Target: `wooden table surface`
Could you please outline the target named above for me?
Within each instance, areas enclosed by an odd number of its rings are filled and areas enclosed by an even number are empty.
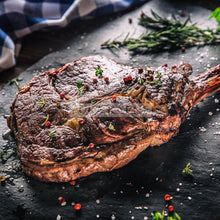
[[[0,73],[0,91],[4,84],[10,80],[16,77],[26,69],[43,57],[49,53],[57,49],[62,46],[71,39],[78,33],[85,31],[87,26],[96,20],[88,20],[84,21],[77,25],[75,24],[68,27],[56,30],[45,31],[41,31],[35,32],[23,38],[22,48],[19,56],[17,60],[17,65],[13,68]],[[213,10],[218,7],[220,7],[220,0],[212,0],[208,1],[204,0],[200,0],[195,2],[192,0],[185,0],[191,3],[196,4],[209,9]],[[175,1],[174,0],[169,1]]]

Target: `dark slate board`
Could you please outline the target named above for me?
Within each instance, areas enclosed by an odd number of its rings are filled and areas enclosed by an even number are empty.
[[[72,186],[68,183],[42,183],[26,176],[20,171],[13,171],[12,166],[19,161],[15,153],[5,164],[1,164],[1,175],[6,174],[14,178],[12,182],[7,181],[5,186],[0,186],[0,219],[56,219],[58,214],[64,219],[119,219],[123,220],[132,219],[152,219],[151,212],[166,210],[163,196],[167,193],[173,196],[172,203],[176,211],[183,220],[196,219],[220,219],[220,165],[219,161],[220,149],[220,119],[219,109],[220,91],[197,105],[180,129],[180,133],[168,143],[159,147],[149,148],[135,160],[123,168],[107,173],[98,173],[76,181],[76,185]],[[220,46],[195,47],[187,49],[184,53],[180,50],[155,54],[134,55],[125,49],[114,51],[100,49],[100,44],[106,40],[128,32],[138,34],[144,29],[137,25],[137,19],[142,11],[148,12],[152,9],[164,16],[169,16],[173,13],[178,14],[178,10],[183,10],[191,14],[192,21],[203,27],[216,27],[216,22],[208,20],[211,11],[200,7],[172,1],[156,0],[151,1],[136,9],[116,18],[110,18],[96,19],[93,25],[87,27],[86,32],[81,33],[59,50],[48,55],[20,75],[24,79],[20,85],[25,85],[32,77],[40,72],[61,66],[80,57],[95,54],[105,55],[122,63],[130,64],[138,67],[146,65],[157,66],[167,63],[170,65],[182,62],[188,62],[194,67],[194,76],[219,63]],[[16,149],[16,144],[8,130],[4,116],[10,113],[9,107],[17,91],[16,85],[6,85],[0,92],[0,133],[4,135],[0,139],[0,150],[9,148]],[[192,163],[195,179],[186,179],[180,173],[188,162]],[[72,202],[82,203],[82,209],[80,213],[75,213]],[[57,199],[61,195],[66,199],[67,205],[62,207]],[[128,18],[132,18],[134,23],[128,24]]]

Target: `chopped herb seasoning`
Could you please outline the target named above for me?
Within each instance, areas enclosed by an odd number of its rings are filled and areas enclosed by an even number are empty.
[[[96,76],[102,76],[103,71],[99,65],[97,67],[97,71],[95,73]]]
[[[97,103],[98,100],[93,100],[92,99],[91,104],[93,104]]]
[[[156,77],[157,78],[159,78],[163,75],[160,73],[158,73]]]
[[[0,158],[1,158],[3,163],[4,163],[14,154],[14,150],[12,149],[8,149],[6,150],[2,150],[4,151],[0,152]]]
[[[182,170],[182,174],[185,175],[187,175],[193,177],[194,175],[193,174],[193,170],[191,168],[191,164],[189,163],[187,163],[186,167]]]
[[[57,137],[57,133],[56,135],[55,131],[52,131],[49,135],[50,137],[55,138]]]
[[[49,119],[49,114],[48,114],[45,121],[43,122],[41,126],[43,127]]]
[[[84,85],[84,81],[79,79],[77,79],[76,82],[79,94],[79,95],[84,92],[85,88]]]
[[[38,105],[42,105],[39,107],[43,108],[45,104],[46,104],[44,99],[43,98],[42,102],[37,102],[34,104]]]
[[[144,81],[144,79],[140,77],[138,80],[138,83],[141,85],[143,85]]]
[[[114,131],[115,131],[114,125],[110,124],[109,126],[109,130]]]

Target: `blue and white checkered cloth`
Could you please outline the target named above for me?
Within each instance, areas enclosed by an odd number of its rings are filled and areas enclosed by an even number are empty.
[[[46,29],[52,27],[64,27],[73,21],[78,21],[95,17],[115,13],[144,2],[147,0],[0,0],[0,72],[16,65],[16,57],[18,56],[21,46],[21,40],[24,36],[41,29]]]

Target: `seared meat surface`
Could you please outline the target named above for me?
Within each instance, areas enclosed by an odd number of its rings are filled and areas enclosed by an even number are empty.
[[[119,64],[112,60],[102,56],[89,56],[74,61],[57,70],[44,72],[35,77],[25,86],[21,88],[12,105],[12,112],[8,119],[8,125],[14,133],[18,144],[18,153],[23,165],[23,171],[29,175],[43,181],[64,182],[90,175],[95,172],[110,171],[125,165],[138,156],[138,154],[150,146],[160,145],[167,142],[170,138],[178,132],[179,127],[186,117],[193,106],[204,98],[220,89],[220,65],[219,65],[192,79],[188,78],[192,72],[192,67],[188,64],[184,63],[179,66],[170,67],[166,65],[156,68],[149,67],[145,68],[136,68],[126,65]]]

